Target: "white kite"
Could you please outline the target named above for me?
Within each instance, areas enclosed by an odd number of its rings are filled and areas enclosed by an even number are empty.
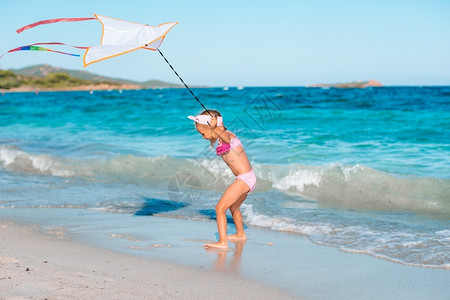
[[[102,36],[100,45],[92,46],[88,48],[83,57],[84,67],[90,64],[113,57],[134,51],[142,48],[155,51],[159,48],[165,37],[172,27],[179,23],[175,22],[164,23],[157,26],[153,26],[130,22],[108,17],[95,14],[95,17],[102,23]]]
[[[17,34],[40,25],[61,22],[72,22],[92,20],[98,20],[102,25],[102,33],[100,45],[86,47],[74,46],[58,42],[36,43],[12,49],[6,52],[7,53],[23,50],[46,51],[75,56],[81,56],[76,54],[52,50],[47,48],[35,46],[38,45],[63,45],[86,50],[83,57],[84,67],[96,62],[131,52],[139,49],[158,50],[166,35],[178,22],[170,22],[161,24],[157,26],[153,26],[126,21],[96,14],[94,14],[95,18],[60,18],[40,21],[23,27],[17,30]]]

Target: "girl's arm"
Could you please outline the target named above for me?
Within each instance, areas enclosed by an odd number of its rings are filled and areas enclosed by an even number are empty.
[[[209,124],[214,133],[216,133],[224,143],[229,144],[230,144],[231,140],[231,139],[228,132],[221,131],[219,132],[216,131],[217,127],[217,118],[214,114],[211,119],[210,124]]]

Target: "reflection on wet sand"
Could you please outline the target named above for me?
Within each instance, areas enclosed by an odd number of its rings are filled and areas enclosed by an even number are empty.
[[[208,253],[213,253],[217,254],[217,259],[214,265],[214,269],[217,271],[224,271],[237,272],[239,269],[243,251],[246,241],[247,240],[232,240],[234,241],[229,240],[228,242],[234,244],[235,246],[234,252],[231,260],[227,266],[227,257],[229,252],[234,249],[230,248],[224,250],[208,248],[206,249]]]

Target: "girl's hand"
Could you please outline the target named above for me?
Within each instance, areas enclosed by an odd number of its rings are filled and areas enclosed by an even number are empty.
[[[213,129],[217,127],[217,119],[216,115],[213,115],[210,122],[210,125]]]

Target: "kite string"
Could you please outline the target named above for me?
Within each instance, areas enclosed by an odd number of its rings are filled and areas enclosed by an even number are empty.
[[[184,81],[175,70],[172,66],[159,49],[157,49],[158,51],[170,67],[178,77],[184,85],[189,91],[191,94],[204,109],[208,112],[211,117],[213,117],[213,116],[209,110],[205,107],[195,95],[192,91],[187,85]]]

